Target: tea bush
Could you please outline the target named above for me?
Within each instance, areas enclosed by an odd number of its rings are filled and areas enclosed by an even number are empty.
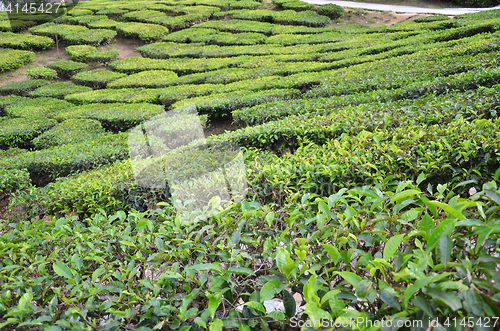
[[[0,49],[0,72],[8,71],[19,68],[23,65],[32,61],[35,53],[28,51],[17,50],[5,49]]]
[[[161,26],[153,24],[141,23],[123,23],[116,26],[117,31],[125,36],[130,37],[138,38],[147,42],[155,41],[164,39],[169,32],[168,28]]]
[[[123,159],[128,156],[128,151],[126,135],[122,134],[101,135],[83,142],[63,145],[51,147],[43,150],[26,152],[20,155],[0,159],[0,164],[3,169],[27,169],[33,179],[37,179],[39,183],[44,185],[58,177],[61,177],[84,170],[86,170]]]
[[[29,92],[47,84],[51,82],[41,79],[34,79],[36,80],[31,80],[16,82],[9,83],[0,87],[0,95],[9,95],[13,94],[22,96],[23,95],[27,95]]]
[[[44,50],[53,46],[55,42],[50,38],[46,37],[27,34],[20,34],[9,32],[0,32],[0,47],[19,49],[30,50]]]
[[[96,103],[92,104],[74,107],[64,112],[59,113],[55,118],[59,120],[76,119],[93,119],[101,122],[102,126],[108,130],[115,132],[126,131],[155,116],[164,113],[164,107],[160,105],[155,105],[143,103],[123,104],[125,103],[103,104]]]
[[[53,80],[57,78],[57,72],[54,70],[49,68],[41,67],[35,67],[37,68],[33,68],[26,71],[25,74],[29,79],[38,79]]]
[[[99,121],[88,119],[68,119],[55,126],[54,127],[35,138],[32,142],[36,149],[42,149],[54,146],[82,142],[90,140],[105,133]]]
[[[318,14],[326,16],[330,18],[331,19],[337,19],[341,17],[344,13],[344,9],[341,6],[333,4],[327,4],[319,6],[316,10]]]
[[[144,71],[124,77],[125,75],[122,74],[122,78],[114,81],[107,86],[110,88],[128,88],[141,87],[156,88],[168,86],[173,85],[178,79],[178,75],[171,71],[159,70],[152,70],[150,71]]]
[[[31,140],[35,138],[58,123],[55,120],[39,118],[33,118],[28,121],[24,118],[8,118],[2,117],[0,120],[0,148],[19,147],[25,148],[31,146]]]
[[[57,71],[58,74],[63,77],[68,77],[68,78],[79,72],[84,70],[87,69],[87,64],[76,62],[69,60],[61,60],[63,61],[58,61],[48,64],[48,67]]]
[[[108,84],[112,82],[126,77],[126,74],[116,72],[105,69],[93,69],[95,70],[83,71],[78,73],[72,76],[71,79],[75,84],[83,85],[94,88],[94,89],[105,88]]]
[[[91,88],[84,86],[76,85],[70,82],[55,82],[38,88],[35,90],[28,93],[29,97],[48,97],[53,98],[64,99],[65,96],[70,94],[86,92],[91,90]]]
[[[25,120],[34,118],[53,117],[56,113],[69,108],[73,106],[66,101],[48,97],[41,97],[39,98],[26,98],[11,104],[5,107],[5,112],[8,116],[13,117],[21,117],[25,118]]]
[[[87,59],[90,54],[97,53],[98,51],[96,47],[88,45],[73,45],[75,46],[70,46],[66,47],[66,53],[70,55],[72,59],[72,60],[80,62],[88,62]]]

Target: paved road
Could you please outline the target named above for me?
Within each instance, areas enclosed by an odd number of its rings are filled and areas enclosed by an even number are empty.
[[[320,5],[331,3],[339,5],[343,7],[355,8],[359,8],[371,10],[386,11],[390,11],[398,13],[425,14],[442,14],[450,16],[468,13],[473,13],[485,10],[500,9],[500,6],[495,7],[491,8],[460,8],[438,9],[425,8],[408,6],[389,5],[348,1],[315,0],[302,0],[302,1],[313,4]]]

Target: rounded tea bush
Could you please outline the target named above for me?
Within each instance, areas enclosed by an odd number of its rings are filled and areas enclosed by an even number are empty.
[[[25,75],[30,79],[43,79],[52,80],[57,78],[57,73],[55,70],[48,68],[42,67],[38,67],[36,68],[30,69],[25,72]]]
[[[341,6],[333,4],[324,4],[326,5],[319,6],[317,10],[317,13],[321,15],[327,16],[332,19],[336,19],[341,17],[344,13],[344,9]]]

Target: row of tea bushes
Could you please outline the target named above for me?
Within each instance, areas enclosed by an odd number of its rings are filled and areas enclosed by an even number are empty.
[[[144,103],[139,103],[127,104],[123,103],[103,104],[94,103],[88,105],[76,106],[58,114],[55,118],[58,120],[62,121],[70,119],[91,119],[99,121],[104,128],[111,131],[116,132],[126,131],[153,117],[164,113],[164,107],[160,105],[155,105]]]
[[[0,95],[21,95],[19,96],[27,95],[31,91],[50,83],[51,82],[43,79],[35,79],[31,80],[16,82],[9,83],[0,87]]]
[[[0,117],[0,149],[12,148],[13,147],[27,148],[32,147],[31,140],[35,138],[57,124],[57,121],[52,119],[40,118],[31,118],[28,122],[26,118],[14,118]]]
[[[53,146],[83,142],[94,139],[98,136],[106,134],[99,121],[88,119],[68,119],[58,124],[47,131],[46,131],[31,141],[35,148],[40,149],[49,148]]]
[[[405,100],[397,102],[386,102],[392,99],[397,99],[389,90],[387,94],[380,93],[362,94],[351,99],[337,99],[338,104],[361,103],[359,106],[347,106],[329,109],[328,99],[310,100],[319,104],[314,113],[300,116],[292,116],[281,120],[268,122],[254,127],[248,127],[232,132],[228,132],[212,138],[231,141],[242,146],[262,148],[270,148],[274,150],[293,149],[301,145],[302,137],[307,134],[307,140],[322,145],[330,139],[334,139],[345,133],[354,133],[364,130],[373,130],[378,127],[393,128],[402,125],[406,122],[417,125],[422,123],[429,124],[442,122],[446,123],[455,118],[462,117],[469,119],[498,117],[499,111],[497,104],[499,96],[498,89],[481,88],[476,91],[472,91],[465,93],[453,93],[441,96],[429,96],[413,100]],[[321,103],[327,105],[324,110],[320,108]],[[294,101],[289,101],[293,108]],[[324,113],[328,115],[318,115]]]
[[[72,82],[76,84],[87,86],[96,89],[102,88],[106,88],[109,83],[126,78],[127,75],[122,73],[100,68],[101,69],[97,69],[79,72],[71,77]]]
[[[35,67],[37,68],[28,69],[25,73],[26,76],[30,79],[38,79],[53,80],[57,78],[58,76],[56,71],[52,69],[44,67]]]
[[[23,65],[32,61],[35,54],[30,51],[17,50],[7,49],[0,49],[0,72],[8,71],[19,68]]]
[[[6,19],[4,20],[0,20],[0,31],[5,32],[20,32],[36,24],[34,21],[29,21],[13,19]]]
[[[227,93],[213,94],[208,96],[182,100],[175,103],[170,106],[174,109],[192,105],[196,107],[197,111],[201,114],[210,114],[216,116],[228,116],[233,110],[245,107],[248,107],[269,102],[276,100],[285,100],[294,99],[300,96],[300,91],[292,89],[273,89],[255,92],[245,91],[239,91]]]
[[[177,74],[171,71],[161,70],[153,70],[149,71],[144,71],[134,74],[127,76],[123,74],[113,72],[113,74],[119,75],[123,76],[121,78],[114,80],[108,84],[108,88],[127,88],[138,87],[157,88],[169,86],[174,84],[178,79]]]
[[[44,50],[53,46],[56,43],[51,38],[43,36],[39,36],[28,34],[23,34],[8,32],[0,32],[0,47],[9,48],[29,50]]]
[[[268,163],[256,164],[254,171],[255,177],[252,181],[261,183],[254,186],[255,192],[283,192],[282,197],[292,197],[297,191],[328,195],[343,187],[351,187],[363,183],[379,183],[389,176],[397,180],[416,180],[420,173],[427,175],[425,185],[430,184],[434,187],[438,184],[446,184],[450,187],[471,179],[480,186],[490,180],[493,173],[498,169],[500,162],[498,150],[500,144],[498,127],[500,120],[476,120],[468,122],[460,118],[447,125],[438,124],[432,125],[403,126],[395,129],[382,129],[371,132],[363,131],[356,135],[343,135],[338,139],[329,141],[319,149],[317,144],[304,145],[291,154],[285,154],[280,158],[274,157]]]
[[[230,46],[205,45],[201,43],[188,43],[166,42],[160,42],[142,46],[136,49],[144,57],[155,59],[165,59],[177,57],[202,58],[220,58],[247,55],[259,56],[264,55],[284,55],[321,52],[318,46],[302,47],[304,46],[286,47],[275,45]]]
[[[144,41],[149,42],[165,39],[169,32],[168,28],[159,25],[153,24],[128,22],[130,23],[122,23],[116,26],[117,32],[126,37],[138,38]]]
[[[84,63],[77,62],[69,60],[63,60],[59,61],[56,61],[49,64],[48,63],[48,67],[56,71],[60,77],[68,78],[79,72],[87,69],[88,65]]]
[[[246,108],[237,110],[232,113],[233,119],[236,123],[244,123],[247,125],[253,125],[275,120],[292,115],[311,114],[313,115],[318,114],[330,113],[341,107],[363,103],[376,102],[385,102],[393,100],[408,99],[418,98],[426,94],[438,94],[447,93],[454,90],[461,91],[473,90],[479,87],[490,87],[500,83],[500,70],[494,66],[494,68],[475,70],[445,77],[440,77],[426,81],[416,83],[403,87],[397,89],[387,90],[382,89],[373,91],[322,98],[315,98],[285,101],[280,101],[272,102],[250,108]]]
[[[26,119],[43,118],[51,118],[60,112],[68,109],[72,107],[72,104],[63,100],[47,97],[42,97],[38,98],[24,98],[5,107],[4,112],[10,117],[22,117]]]
[[[263,34],[252,32],[245,32],[237,33],[221,32],[214,29],[203,29],[199,28],[191,31],[191,29],[178,31],[171,34],[164,38],[162,38],[166,41],[185,43],[202,43],[208,45],[218,45],[222,46],[229,45],[249,45],[262,44],[266,42],[267,37]]]
[[[50,23],[46,23],[30,28],[30,32],[34,34],[54,38],[56,35],[68,44],[79,45],[88,45],[99,46],[108,44],[116,37],[116,32],[112,30],[100,29],[93,29],[91,30],[86,27],[78,25],[73,25]]]
[[[115,134],[99,135],[92,139],[81,142],[62,145],[52,147],[38,151],[32,151],[13,156],[0,159],[0,167],[6,169],[27,169],[31,175],[31,178],[38,180],[38,185],[43,185],[57,178],[81,171],[86,170],[127,158],[128,156],[127,134]]]
[[[118,59],[119,53],[116,51],[98,51],[96,47],[88,45],[75,45],[66,47],[66,52],[70,55],[72,59],[79,62],[90,63],[107,63]]]
[[[76,85],[70,82],[66,82],[56,82],[45,85],[47,86],[42,86],[33,91],[29,92],[28,95],[35,98],[40,97],[48,97],[53,98],[64,99],[65,96],[70,94],[86,92],[91,90],[91,87]]]
[[[258,21],[274,23],[286,25],[302,25],[310,27],[322,27],[331,23],[330,18],[320,15],[313,11],[308,11],[296,12],[292,10],[279,11],[267,10],[238,10],[234,11],[231,11],[214,14],[214,17],[220,17],[229,16],[236,19]]]

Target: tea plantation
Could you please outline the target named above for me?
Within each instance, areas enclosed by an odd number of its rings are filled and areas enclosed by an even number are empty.
[[[500,330],[500,10],[448,17],[432,16],[405,23],[378,27],[336,25],[341,11],[319,7],[296,0],[113,0],[88,0],[52,21],[45,15],[20,15],[17,19],[0,12],[0,73],[30,65],[36,55],[58,48],[70,58],[27,69],[25,80],[0,85],[0,330],[330,330]],[[129,131],[149,120],[194,105],[207,132],[229,122],[232,129],[189,144],[191,159],[201,157],[200,147],[232,143],[242,148],[248,188],[245,199],[207,218],[203,213],[179,214],[167,190],[141,186],[134,175],[129,152]],[[210,187],[201,162],[187,163],[173,153],[165,162],[185,170],[196,185]],[[138,43],[138,56],[123,57],[111,47],[117,40]],[[171,134],[184,130],[186,124],[173,115],[166,126]]]

